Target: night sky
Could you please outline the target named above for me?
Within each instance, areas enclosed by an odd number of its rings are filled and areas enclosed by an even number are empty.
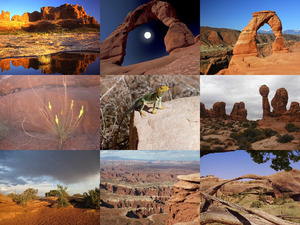
[[[165,34],[167,33],[168,27],[159,21],[149,21],[149,22],[135,29],[129,33],[124,61],[122,65],[129,65],[150,60],[164,56],[169,54],[165,51],[164,38]],[[117,26],[123,22],[128,13],[136,9],[137,7],[150,1],[151,0],[101,0],[101,16],[100,20],[101,28],[101,41],[105,40],[117,27]],[[200,5],[200,1],[190,0],[165,0],[172,4],[176,11],[179,19],[184,23],[185,23],[195,36],[200,33],[200,10],[199,12]],[[146,30],[152,33],[152,37],[148,40],[143,37]]]
[[[2,0],[0,6],[0,12],[1,14],[1,10],[10,12],[10,18],[15,15],[22,15],[26,12],[30,12],[31,13],[35,11],[36,11],[40,12],[40,8],[42,7],[49,6],[57,7],[66,3],[74,5],[77,4],[83,7],[87,14],[94,17],[99,23],[100,19],[100,0],[49,0],[45,1],[39,0],[26,0],[28,1],[20,0],[12,0],[6,1]]]

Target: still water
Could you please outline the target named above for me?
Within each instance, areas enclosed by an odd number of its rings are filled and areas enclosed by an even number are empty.
[[[58,53],[58,54],[36,57],[13,58],[5,59],[0,60],[0,75],[40,75],[45,74],[62,75],[60,74],[69,75],[100,75],[100,58],[99,54],[77,53]]]

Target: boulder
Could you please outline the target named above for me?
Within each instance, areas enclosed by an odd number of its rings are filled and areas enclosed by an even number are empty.
[[[285,88],[281,88],[277,90],[276,93],[271,102],[273,109],[274,116],[279,116],[283,114],[283,113],[287,111],[286,107],[288,100],[288,93],[286,89]]]
[[[149,107],[145,117],[141,117],[139,112],[135,111],[134,112],[131,118],[130,124],[129,143],[129,149],[134,150],[166,150],[170,149],[175,150],[200,150],[200,121],[199,96],[191,97],[181,98],[162,103],[163,110],[158,109],[156,114],[152,114],[151,111],[152,103]],[[147,107],[143,108],[147,110]]]
[[[245,108],[245,103],[243,102],[238,102],[240,103],[235,103],[231,113],[230,116],[231,119],[235,120],[246,121],[247,119],[247,110]]]
[[[3,9],[0,15],[0,21],[10,21],[10,12],[6,11],[8,12],[4,12]]]
[[[167,38],[165,38],[166,49],[171,52],[172,50],[186,46],[194,44],[194,36],[184,24],[180,22],[178,18],[175,10],[170,3],[161,1],[154,0],[140,6],[133,11],[128,13],[123,23],[122,23],[111,33],[109,37],[104,40],[100,45],[100,58],[103,60],[108,60],[112,63],[119,65],[121,65],[123,62],[125,54],[127,40],[129,32],[141,25],[146,24],[150,20],[158,20],[165,24],[165,25],[169,27]]]

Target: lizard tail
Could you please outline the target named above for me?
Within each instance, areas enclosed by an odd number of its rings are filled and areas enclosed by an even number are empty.
[[[112,148],[114,150],[116,150],[117,141],[119,132],[120,132],[120,129],[124,119],[128,113],[130,113],[138,104],[140,100],[140,99],[136,101],[123,115],[121,119],[116,133],[113,139],[113,143]]]

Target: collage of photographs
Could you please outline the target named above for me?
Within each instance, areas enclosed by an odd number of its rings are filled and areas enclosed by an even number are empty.
[[[254,0],[250,2],[231,0],[69,0],[29,1],[11,0],[0,4],[0,225],[224,225],[300,225],[300,89],[296,86],[300,81],[300,54],[300,26],[297,22],[299,1],[290,0],[288,4],[280,0]]]

